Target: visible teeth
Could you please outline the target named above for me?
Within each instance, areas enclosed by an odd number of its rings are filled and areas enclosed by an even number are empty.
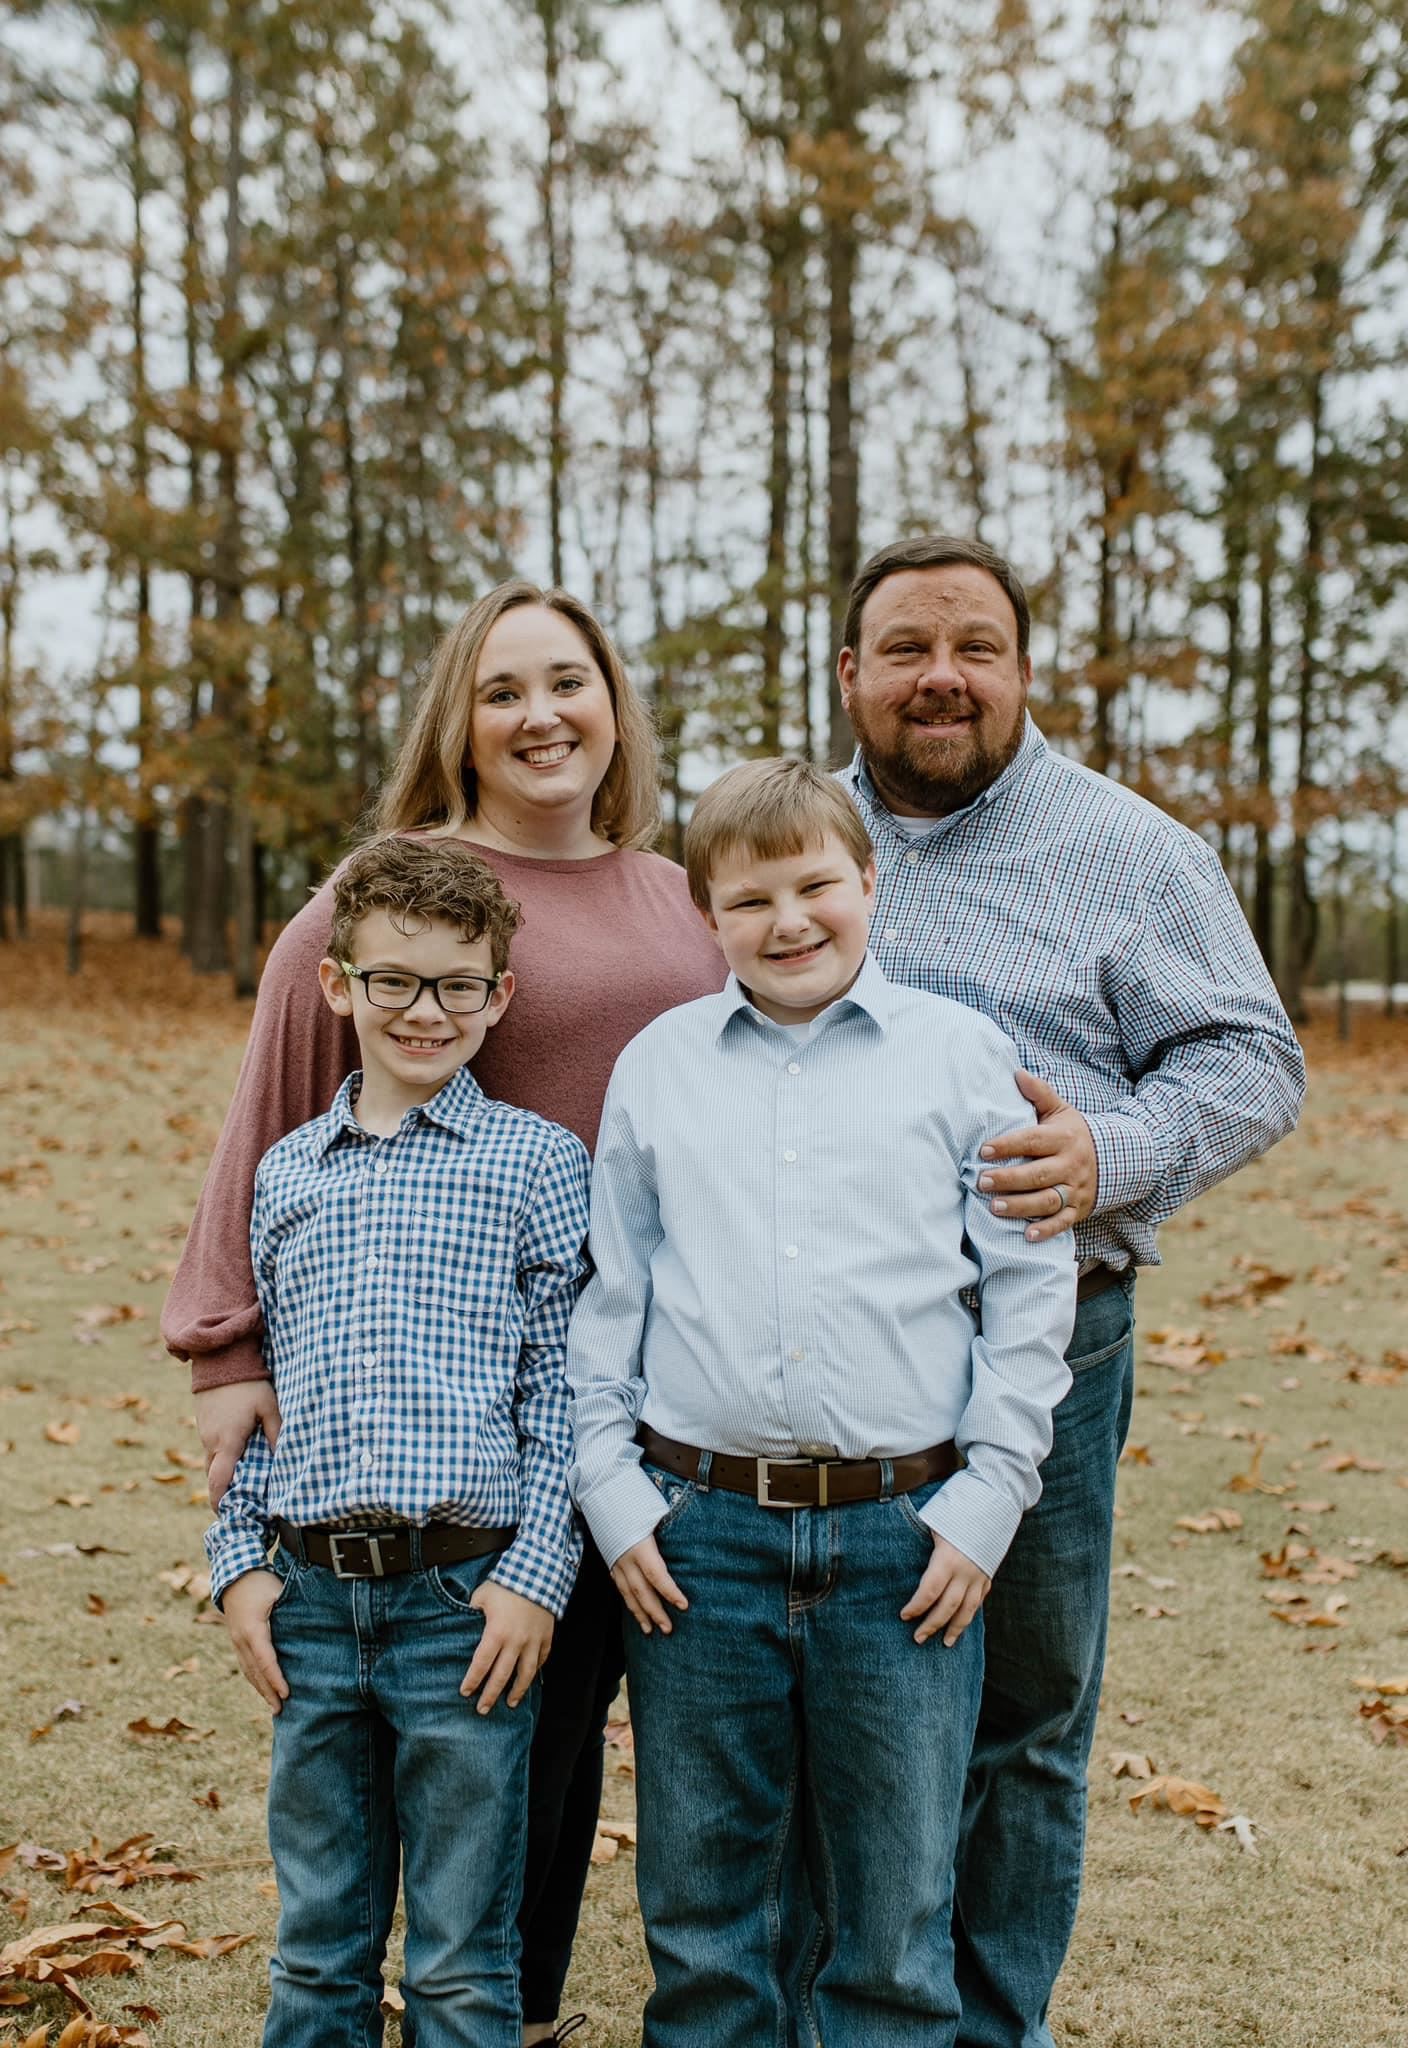
[[[570,743],[560,743],[547,747],[523,750],[522,758],[534,765],[550,765],[566,759],[572,750]]]

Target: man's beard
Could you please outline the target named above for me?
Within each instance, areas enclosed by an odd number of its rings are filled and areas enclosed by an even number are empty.
[[[848,712],[868,771],[881,799],[894,798],[926,815],[945,816],[966,806],[998,777],[1018,752],[1024,732],[1024,705],[1019,707],[1010,732],[993,740],[973,720],[960,738],[924,737],[914,726],[900,718],[897,738],[887,736],[888,751],[884,750],[861,697],[855,695]],[[935,708],[934,717],[943,717],[943,708]]]

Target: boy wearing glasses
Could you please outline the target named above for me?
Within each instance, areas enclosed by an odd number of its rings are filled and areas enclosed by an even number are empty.
[[[381,1968],[404,1864],[406,2022],[421,2042],[519,2048],[515,1921],[521,1885],[534,1683],[575,1575],[579,1552],[567,1486],[570,1444],[564,1358],[567,1319],[583,1273],[588,1154],[572,1133],[484,1095],[466,1067],[513,996],[507,953],[519,916],[485,862],[456,840],[395,838],[361,847],[338,876],[330,948],[318,971],[329,1007],[353,1020],[362,1060],[325,1113],[280,1140],[257,1168],[250,1236],[268,1359],[283,1420],[275,1450],[254,1432],[207,1537],[213,1582],[243,1673],[275,1714],[268,1822],[281,1908],[264,2048],[380,2038]]]

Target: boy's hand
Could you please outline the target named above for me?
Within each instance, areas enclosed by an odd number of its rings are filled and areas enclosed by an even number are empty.
[[[488,1579],[471,1596],[470,1605],[481,1610],[485,1617],[484,1633],[459,1690],[468,1699],[482,1688],[476,1710],[486,1716],[508,1686],[507,1705],[514,1708],[524,1697],[549,1654],[555,1621],[549,1609]]]
[[[945,1539],[934,1534],[934,1554],[912,1598],[900,1612],[901,1620],[921,1620],[915,1632],[915,1641],[922,1644],[944,1628],[944,1646],[952,1647],[976,1615],[993,1582],[980,1568]]]
[[[209,1389],[194,1396],[195,1416],[205,1458],[209,1497],[212,1508],[217,1510],[249,1438],[257,1427],[262,1428],[271,1450],[277,1441],[281,1419],[272,1381],[265,1379],[239,1382]]]
[[[283,1581],[272,1571],[257,1568],[238,1577],[224,1592],[222,1607],[227,1629],[243,1674],[276,1715],[290,1692],[274,1651],[268,1617],[283,1588]]]
[[[628,1608],[646,1635],[656,1626],[666,1635],[672,1632],[672,1624],[663,1602],[667,1602],[681,1612],[687,1611],[688,1601],[667,1570],[653,1533],[623,1552],[611,1569],[611,1576]]]

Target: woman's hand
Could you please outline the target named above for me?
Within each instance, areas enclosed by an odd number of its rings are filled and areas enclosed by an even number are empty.
[[[279,1434],[281,1419],[272,1381],[263,1379],[234,1383],[197,1393],[194,1397],[196,1422],[203,1448],[211,1507],[217,1509],[250,1436],[261,1426],[272,1451]]]

